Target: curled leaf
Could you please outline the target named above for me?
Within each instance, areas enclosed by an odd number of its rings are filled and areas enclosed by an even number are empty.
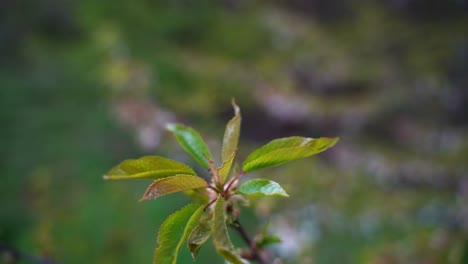
[[[316,139],[312,138],[299,137],[295,136],[295,137],[282,138],[274,140],[256,150],[247,157],[242,166],[244,172],[247,172],[267,167],[276,166],[290,161],[307,157],[321,152],[335,145],[339,138],[320,138]]]
[[[223,139],[222,156],[222,161],[224,162],[228,160],[233,152],[237,149],[239,136],[240,132],[241,120],[240,108],[236,104],[233,98],[232,103],[234,110],[235,115],[228,123],[226,127]]]
[[[173,193],[183,191],[200,188],[207,187],[208,185],[205,180],[197,176],[191,175],[178,175],[156,180],[148,187],[140,201],[148,200],[154,198]]]
[[[137,159],[129,159],[122,162],[104,175],[104,179],[118,180],[123,179],[157,179],[176,175],[178,174],[195,175],[195,173],[191,168],[184,164],[173,160],[157,156],[147,156]]]
[[[189,236],[187,240],[187,245],[189,249],[194,260],[196,260],[197,255],[200,249],[204,243],[208,240],[211,235],[211,219],[204,219],[202,218],[192,231]]]
[[[206,144],[198,132],[191,128],[185,126],[181,124],[168,124],[166,128],[170,131],[173,132],[177,140],[183,149],[189,154],[200,164],[204,167],[208,169],[208,164],[207,159],[212,159],[212,155],[208,148]]]

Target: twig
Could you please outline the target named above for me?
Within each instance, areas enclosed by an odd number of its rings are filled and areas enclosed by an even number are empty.
[[[260,253],[260,252],[256,246],[256,245],[249,236],[241,224],[238,219],[235,219],[232,224],[231,226],[236,230],[244,241],[249,247],[251,252],[251,260],[257,261],[258,263],[263,264],[267,264],[269,263],[267,259],[266,255]]]

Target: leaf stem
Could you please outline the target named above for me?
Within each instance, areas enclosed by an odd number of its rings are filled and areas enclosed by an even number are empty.
[[[220,192],[215,186],[209,185],[208,185],[207,189],[208,188],[216,192],[216,193],[220,193]]]
[[[234,183],[235,182],[239,179],[244,175],[245,175],[245,172],[241,172],[239,173],[228,183],[226,188],[225,189],[226,192],[228,192]]]
[[[203,211],[207,211],[205,210],[210,207],[213,203],[217,201],[217,198],[214,199],[207,204],[203,209]]]

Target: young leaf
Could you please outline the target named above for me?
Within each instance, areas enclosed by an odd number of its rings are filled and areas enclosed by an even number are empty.
[[[206,187],[208,186],[207,182],[203,179],[197,176],[191,175],[178,175],[159,179],[155,181],[148,187],[140,201],[148,200],[154,198],[173,193],[183,191],[200,188]]]
[[[281,238],[273,234],[268,234],[269,222],[262,227],[261,235],[256,240],[256,246],[260,249],[262,249],[272,244],[279,243],[283,242],[282,241]]]
[[[186,240],[188,236],[198,222],[203,212],[203,206],[196,204],[190,204],[171,215],[164,221],[160,228],[157,240],[158,246],[155,251],[153,263],[156,264],[176,264],[179,251],[182,245]]]
[[[234,151],[227,160],[224,161],[222,165],[218,169],[217,167],[217,172],[221,181],[221,184],[225,184],[224,183],[229,175],[230,170],[236,153],[236,150],[234,150]]]
[[[173,160],[157,156],[147,156],[137,159],[130,159],[124,161],[112,169],[104,176],[104,179],[118,180],[123,179],[157,179],[165,177],[177,175],[178,174],[195,175],[195,172],[191,168],[184,164]]]
[[[198,132],[193,129],[189,127],[185,127],[184,125],[180,124],[168,124],[167,129],[172,132],[173,132],[177,140],[184,150],[189,154],[200,164],[204,167],[208,168],[207,158],[212,159],[212,155],[207,146]]]
[[[253,179],[244,183],[239,187],[238,192],[245,195],[262,196],[277,196],[290,197],[279,184],[275,182],[270,180],[262,179],[256,178],[258,179]]]
[[[229,234],[226,226],[225,203],[225,199],[219,195],[215,205],[213,216],[212,229],[213,235],[213,239],[215,247],[218,253],[231,263],[236,264],[243,264],[244,262],[241,257],[237,254],[229,236]]]
[[[280,243],[282,242],[281,238],[275,235],[268,235],[263,237],[258,241],[256,243],[257,247],[261,249],[262,249],[270,245]]]
[[[234,109],[235,115],[228,123],[226,127],[223,140],[222,155],[222,160],[223,162],[227,161],[235,150],[237,149],[239,136],[240,132],[241,120],[240,108],[236,104],[234,100],[232,100],[232,104]]]
[[[247,157],[242,166],[244,172],[247,172],[267,167],[279,165],[290,161],[307,157],[321,152],[335,145],[339,138],[319,138],[317,139],[300,137],[294,136],[296,137],[283,138],[274,140],[256,150]]]
[[[187,245],[189,249],[194,260],[195,261],[199,251],[202,245],[208,240],[211,235],[211,218],[204,219],[202,218],[192,231],[189,236],[187,240]]]

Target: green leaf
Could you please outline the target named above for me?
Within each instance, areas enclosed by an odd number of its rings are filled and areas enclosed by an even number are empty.
[[[282,242],[281,238],[275,235],[269,235],[262,237],[256,244],[258,248],[262,249],[270,245],[280,243]]]
[[[245,195],[262,196],[277,196],[290,197],[279,184],[273,181],[264,179],[260,179],[256,178],[258,179],[253,179],[244,183],[239,187],[238,192]]]
[[[224,198],[219,195],[215,205],[213,215],[212,228],[214,245],[218,253],[228,261],[234,264],[245,264],[241,257],[237,254],[229,236],[226,225],[225,204]]]
[[[236,153],[236,150],[234,150],[234,151],[229,158],[225,161],[223,163],[218,169],[217,167],[217,172],[219,176],[221,182],[219,182],[223,185],[229,175],[230,170]]]
[[[267,167],[279,165],[290,161],[307,157],[321,152],[335,145],[339,138],[317,138],[319,139],[301,137],[292,137],[277,139],[272,141],[260,148],[256,150],[247,157],[242,166],[244,172],[247,172]]]
[[[204,218],[200,219],[199,223],[192,231],[189,236],[187,240],[187,245],[189,249],[194,260],[195,261],[199,251],[203,244],[208,240],[211,235],[211,218],[202,219]]]
[[[189,127],[185,127],[184,125],[180,124],[168,124],[167,129],[172,132],[173,132],[177,140],[184,150],[189,154],[200,164],[204,167],[208,169],[208,165],[207,158],[212,160],[212,155],[207,146],[198,132],[193,129]]]
[[[235,115],[228,123],[226,127],[223,140],[222,155],[222,160],[223,162],[227,161],[235,150],[237,149],[239,136],[240,132],[241,120],[240,108],[238,107],[233,98],[232,103],[234,110]]]
[[[177,192],[206,187],[208,186],[207,182],[203,179],[197,176],[191,175],[177,175],[156,180],[148,187],[140,201],[148,200],[150,199]]]
[[[262,249],[272,244],[280,243],[283,241],[279,237],[273,234],[268,234],[269,222],[262,227],[262,231],[261,232],[260,237],[256,242],[256,246],[260,249]]]
[[[182,245],[186,240],[188,236],[192,231],[203,213],[203,206],[196,204],[189,204],[180,210],[169,216],[163,223],[160,228],[157,240],[158,246],[155,251],[153,263],[156,264],[176,264],[178,255]]]
[[[124,161],[112,169],[102,178],[107,179],[115,180],[126,179],[157,179],[176,175],[178,174],[195,175],[195,173],[191,168],[184,164],[173,160],[157,156],[146,156],[138,159],[130,159]]]

